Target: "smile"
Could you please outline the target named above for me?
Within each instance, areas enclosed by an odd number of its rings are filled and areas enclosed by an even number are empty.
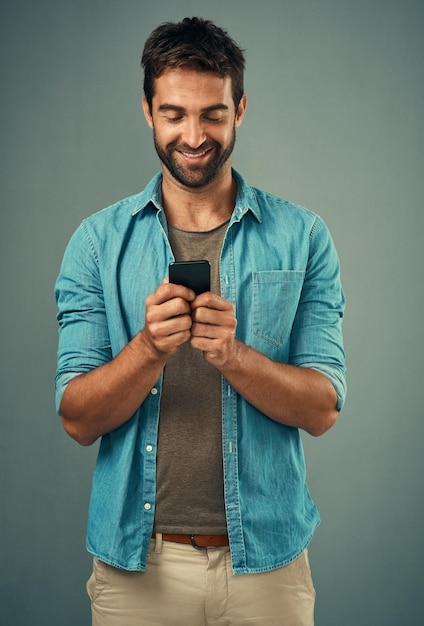
[[[178,151],[185,157],[191,159],[197,159],[201,158],[210,152],[210,149],[206,150],[202,151],[204,152],[196,153],[191,153],[182,151]]]

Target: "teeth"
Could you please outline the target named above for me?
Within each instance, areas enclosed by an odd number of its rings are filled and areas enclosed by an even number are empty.
[[[203,156],[207,153],[207,150],[201,153],[192,153],[182,152],[180,153],[189,158],[197,158]]]

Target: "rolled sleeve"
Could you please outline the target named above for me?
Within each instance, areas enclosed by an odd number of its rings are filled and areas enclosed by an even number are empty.
[[[330,379],[336,390],[338,401],[338,411],[343,407],[346,395],[346,379],[345,354],[343,344],[342,327],[345,305],[345,296],[341,285],[339,259],[329,231],[324,222],[318,216],[311,232],[308,263],[299,303],[291,334],[290,363],[320,371]]]
[[[344,405],[346,397],[347,389],[345,372],[331,365],[319,363],[305,363],[300,366],[303,367],[316,370],[322,373],[330,380],[334,387],[337,395],[337,410],[341,411]]]
[[[62,396],[67,385],[77,375],[91,370],[111,360],[112,356],[102,287],[98,267],[95,249],[83,222],[71,239],[65,252],[59,276],[56,283],[55,294],[58,310],[57,316],[59,328],[58,363],[55,380],[56,396],[56,407],[59,414]]]

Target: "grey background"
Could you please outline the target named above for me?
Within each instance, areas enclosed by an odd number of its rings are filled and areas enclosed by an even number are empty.
[[[317,626],[402,626],[422,623],[423,492],[422,343],[423,124],[423,2],[410,0],[232,0],[164,2],[93,0],[3,0],[0,4],[1,87],[0,250],[1,295],[0,580],[0,622],[2,626],[89,626],[90,616],[84,587],[91,563],[84,546],[87,505],[96,448],[83,449],[64,435],[54,409],[53,388],[57,331],[53,287],[65,245],[82,218],[124,196],[140,191],[158,168],[149,130],[142,119],[140,55],[145,38],[159,22],[201,14],[224,26],[247,52],[248,113],[239,133],[234,164],[252,183],[317,211],[327,221],[339,250],[348,305],[345,334],[349,371],[348,403],[336,426],[322,439],[305,438],[310,488],[324,519],[310,550],[317,593]]]

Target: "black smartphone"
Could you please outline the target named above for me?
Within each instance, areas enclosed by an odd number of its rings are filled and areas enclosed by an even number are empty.
[[[210,263],[206,260],[193,260],[191,261],[174,262],[169,265],[169,279],[170,283],[179,284],[187,287],[193,290],[198,295],[203,292],[210,290]]]

